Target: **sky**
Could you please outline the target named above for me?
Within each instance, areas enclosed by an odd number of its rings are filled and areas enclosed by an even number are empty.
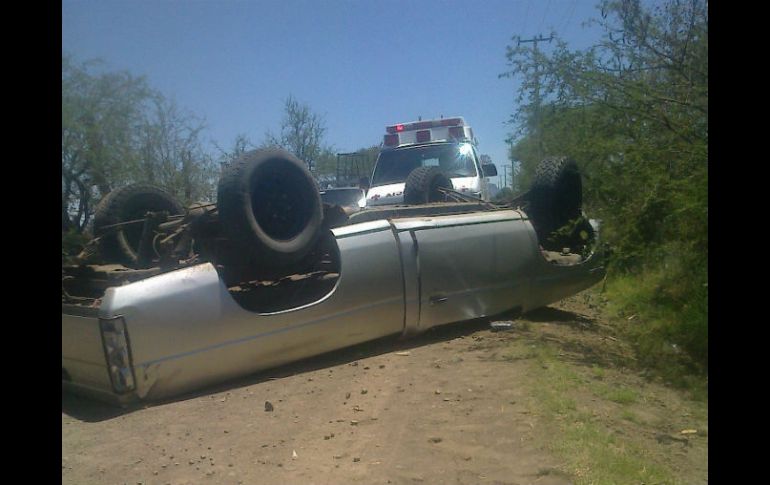
[[[498,76],[508,70],[505,52],[515,34],[527,39],[554,31],[573,48],[585,48],[600,38],[597,29],[582,25],[587,19],[598,17],[597,0],[424,0],[420,1],[326,0],[62,0],[62,50],[78,61],[101,58],[109,71],[125,70],[147,79],[148,84],[207,122],[206,141],[229,149],[238,134],[246,134],[256,145],[263,141],[266,132],[279,133],[285,99],[292,96],[323,117],[327,130],[324,142],[342,153],[381,144],[386,125],[422,119],[463,116],[479,141],[479,151],[490,156],[502,174],[501,166],[508,164],[506,139],[512,128],[506,123],[516,108],[515,80]]]

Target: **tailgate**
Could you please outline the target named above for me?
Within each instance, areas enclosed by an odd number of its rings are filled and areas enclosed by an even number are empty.
[[[72,305],[62,305],[62,385],[66,387],[105,397],[113,394],[101,337],[98,316],[98,309],[79,307]]]

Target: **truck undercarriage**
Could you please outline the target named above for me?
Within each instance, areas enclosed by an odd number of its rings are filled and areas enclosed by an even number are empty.
[[[302,162],[280,150],[248,152],[225,172],[220,182],[216,204],[201,204],[185,209],[157,187],[131,185],[112,192],[97,206],[94,240],[72,261],[62,261],[62,386],[118,403],[164,398],[233,377],[389,335],[415,335],[438,325],[515,311],[529,311],[585,289],[601,279],[604,269],[594,230],[599,225],[582,217],[579,177],[570,172],[574,163],[562,159],[545,162],[543,175],[526,195],[506,205],[491,204],[456,192],[440,173],[422,169],[416,204],[362,209],[322,203],[316,184]]]
[[[235,299],[245,308],[261,312],[276,311],[309,302],[329,291],[339,275],[339,258],[330,229],[379,220],[466,214],[516,208],[538,216],[534,221],[544,258],[554,264],[566,265],[579,263],[592,241],[593,228],[580,211],[580,181],[572,162],[559,159],[543,161],[546,176],[536,180],[531,191],[506,204],[492,204],[440,184],[424,196],[425,202],[419,205],[380,206],[359,210],[321,203],[312,178],[299,160],[281,150],[253,151],[221,178],[219,192],[220,204],[196,204],[185,209],[169,195],[155,187],[142,185],[128,186],[112,192],[98,206],[94,226],[95,237],[79,255],[62,264],[62,305],[97,308],[106,289],[209,261],[213,263]],[[248,184],[245,199],[235,191],[243,189],[233,177],[245,177]],[[292,243],[304,233],[311,233],[300,247]],[[551,200],[564,197],[563,192],[573,195],[573,200]],[[277,183],[278,187],[267,187],[265,179]],[[241,227],[233,229],[233,222],[241,218]],[[242,197],[233,204],[234,193]],[[226,212],[222,218],[223,199]]]

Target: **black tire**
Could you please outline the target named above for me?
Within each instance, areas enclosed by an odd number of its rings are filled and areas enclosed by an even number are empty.
[[[418,167],[411,172],[406,179],[404,193],[404,203],[410,205],[416,205],[437,202],[442,202],[446,199],[445,194],[437,189],[444,188],[453,189],[451,179],[447,176],[437,167]]]
[[[544,159],[538,166],[529,193],[529,215],[533,221],[542,245],[546,245],[547,240],[552,232],[581,217],[582,213],[582,183],[580,173],[575,161],[565,157]]]
[[[112,191],[100,201],[95,210],[93,227],[95,236],[101,236],[99,243],[99,252],[106,262],[114,262],[123,264],[133,268],[138,262],[138,251],[143,227],[143,223],[136,223],[113,229],[104,227],[115,224],[144,218],[147,212],[167,211],[171,215],[185,214],[184,207],[169,193],[158,187],[145,184],[133,184],[116,189]]]
[[[296,263],[312,249],[319,235],[323,219],[323,210],[319,188],[304,162],[283,149],[264,149],[245,153],[225,169],[218,186],[217,203],[221,228],[225,236],[238,250],[228,256],[228,264],[257,265],[275,268]]]

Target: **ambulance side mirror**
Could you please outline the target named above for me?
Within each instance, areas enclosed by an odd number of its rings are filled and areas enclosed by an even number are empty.
[[[488,177],[497,176],[498,173],[495,164],[486,164],[482,165],[482,172],[484,177]]]

